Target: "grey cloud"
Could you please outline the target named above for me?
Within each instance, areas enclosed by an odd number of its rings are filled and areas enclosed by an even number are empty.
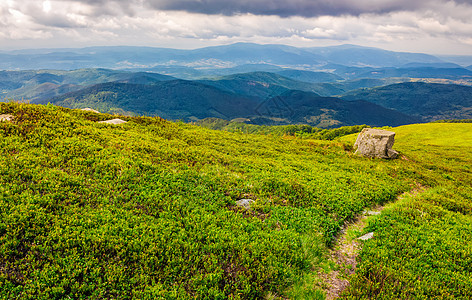
[[[334,15],[351,14],[356,15],[367,12],[383,12],[400,9],[406,4],[412,8],[415,6],[415,1],[393,1],[386,3],[383,1],[376,2],[384,2],[380,5],[375,4],[375,1],[370,1],[370,4],[362,5],[357,1],[352,1],[344,0],[340,1],[326,0],[289,0],[206,0],[197,1],[187,0],[155,0],[148,3],[157,9],[168,10],[180,10],[199,13],[210,14],[217,14],[230,15],[244,13],[249,13],[257,15],[276,15],[284,17],[295,16],[300,16],[309,17],[323,15]]]
[[[340,15],[359,15],[365,13],[370,13],[379,14],[397,11],[427,9],[430,4],[435,1],[427,0],[150,0],[148,1],[143,1],[144,5],[161,10],[174,10],[208,14],[215,14],[232,15],[244,13],[249,13],[257,15],[277,15],[283,17],[297,16],[310,17],[325,15],[339,16]],[[452,2],[464,4],[471,4],[472,0],[456,0]],[[441,2],[449,2],[442,0],[436,0]]]
[[[38,24],[45,26],[57,28],[75,28],[84,27],[71,20],[66,17],[62,15],[56,14],[52,14],[36,13],[35,15],[31,15],[31,17],[37,25]]]
[[[80,2],[94,7],[94,15],[115,15],[119,13],[115,10],[109,8],[113,5],[120,8],[121,12],[127,15],[133,16],[140,7],[149,9],[183,11],[194,13],[211,14],[233,15],[249,13],[256,15],[275,15],[283,17],[299,16],[306,17],[313,17],[325,15],[337,16],[344,15],[358,15],[366,13],[380,14],[398,11],[407,11],[424,10],[430,8],[433,3],[451,3],[472,5],[472,0],[65,0],[72,2]]]

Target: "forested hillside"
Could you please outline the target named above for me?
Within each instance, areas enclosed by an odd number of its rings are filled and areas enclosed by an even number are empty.
[[[443,119],[465,119],[472,118],[472,87],[450,84],[425,83],[421,82],[412,82],[408,83],[402,83],[349,93],[342,99],[351,100],[364,100],[411,115],[421,117],[428,121]]]

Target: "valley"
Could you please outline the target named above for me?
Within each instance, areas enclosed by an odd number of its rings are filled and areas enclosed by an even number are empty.
[[[317,127],[328,128],[365,124],[372,126],[394,126],[445,119],[471,119],[472,71],[455,63],[443,61],[431,55],[394,52],[378,49],[346,45],[342,47],[300,48],[278,45],[239,44],[188,50],[129,47],[106,47],[58,50],[18,53],[4,59],[3,63],[20,70],[0,72],[0,84],[1,96],[4,101],[12,100],[43,104],[51,103],[70,108],[92,108],[105,113],[158,116],[171,120],[194,122],[208,118],[218,118],[228,121],[238,119],[249,124],[268,125],[306,124]],[[33,56],[37,62],[52,65],[48,58],[65,56],[62,62],[73,61],[79,69],[67,70],[72,66],[62,65],[63,70],[32,70],[42,65],[21,65],[24,61],[31,63]],[[127,67],[121,63],[126,57]]]

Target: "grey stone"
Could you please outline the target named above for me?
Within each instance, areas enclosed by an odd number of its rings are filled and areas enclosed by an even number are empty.
[[[382,213],[379,211],[365,211],[365,214],[368,215],[372,216],[375,215],[379,215]]]
[[[255,201],[251,199],[243,199],[236,201],[236,205],[242,207],[246,209],[250,209],[252,203],[256,202]]]
[[[97,123],[101,123],[116,124],[114,125],[118,124],[121,124],[126,123],[128,122],[120,119],[111,119],[113,120],[101,121]]]
[[[388,149],[387,152],[387,156],[390,158],[394,159],[398,158],[399,154],[398,152],[392,149]]]
[[[371,233],[368,233],[358,238],[360,240],[368,240],[373,238],[374,234],[374,232],[369,232]]]
[[[100,112],[91,108],[84,108],[80,110],[87,111],[88,111],[96,113],[100,113]]]
[[[1,114],[0,117],[0,122],[3,121],[11,121],[15,118],[14,117],[13,115],[5,114]]]
[[[373,158],[391,158],[393,159],[398,157],[398,152],[392,149],[394,142],[395,132],[377,129],[364,128],[358,136],[356,141],[354,145],[354,149],[356,149],[356,153],[363,156]]]

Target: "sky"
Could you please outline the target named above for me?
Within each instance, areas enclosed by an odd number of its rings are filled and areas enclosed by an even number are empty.
[[[0,50],[39,48],[59,48],[122,45],[163,47],[188,49],[242,42],[250,42],[264,44],[284,44],[302,47],[311,47],[348,44],[377,47],[387,50],[439,54],[472,55],[472,0],[280,0],[60,0],[0,0]]]

